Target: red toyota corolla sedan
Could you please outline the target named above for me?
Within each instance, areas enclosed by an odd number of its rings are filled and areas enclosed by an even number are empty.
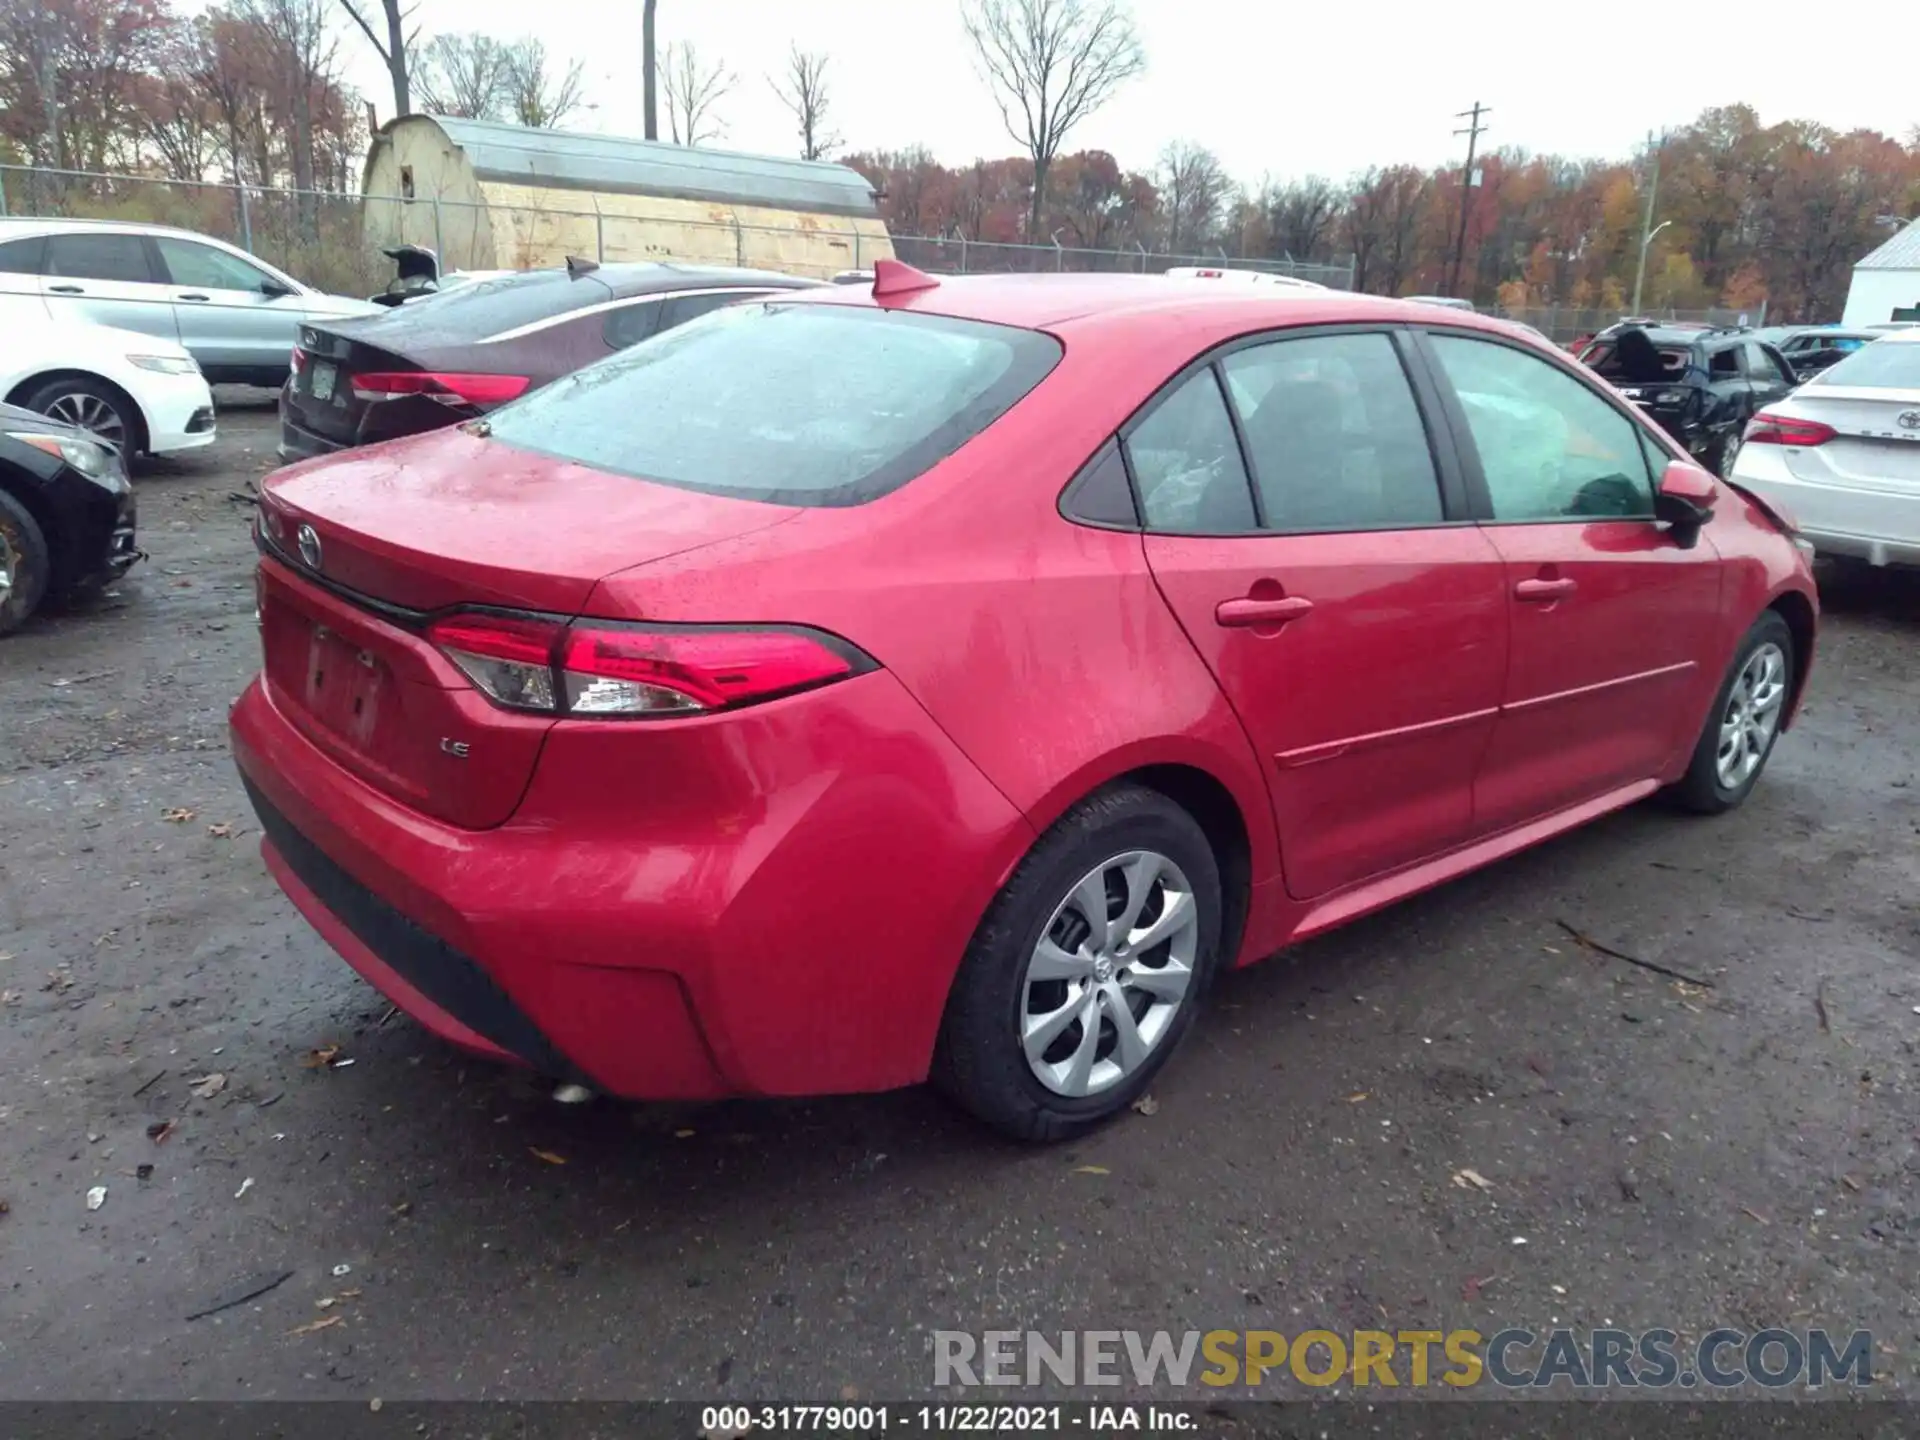
[[[1128,1107],[1176,1047],[1219,968],[1242,964],[1662,790],[1699,812],[1744,801],[1807,684],[1817,594],[1787,519],[1687,462],[1634,408],[1560,352],[1495,320],[1367,297],[1141,276],[929,278],[886,261],[872,287],[836,287],[718,311],[462,427],[282,470],[265,484],[258,531],[263,671],[233,708],[233,743],[277,880],[328,942],[389,998],[449,1041],[608,1093],[653,1099],[869,1091],[933,1079],[972,1112],[1018,1136],[1060,1138]]]

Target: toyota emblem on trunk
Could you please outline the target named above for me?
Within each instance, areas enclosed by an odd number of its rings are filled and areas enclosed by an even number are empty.
[[[302,524],[297,531],[297,545],[301,559],[308,568],[317,572],[321,567],[323,555],[320,539],[315,531],[310,525]]]
[[[1897,423],[1901,428],[1912,431],[1920,431],[1920,409],[1903,411],[1897,418]]]

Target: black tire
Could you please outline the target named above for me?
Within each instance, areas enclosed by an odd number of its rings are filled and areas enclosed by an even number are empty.
[[[47,591],[50,578],[50,558],[45,538],[32,516],[11,496],[0,490],[0,570],[7,572],[4,587],[0,589],[0,638],[19,629],[38,608]]]
[[[1719,438],[1714,448],[1711,466],[1712,472],[1720,478],[1728,478],[1743,442],[1744,424],[1737,424]]]
[[[1068,812],[1040,838],[989,908],[965,955],[949,998],[932,1070],[935,1085],[972,1114],[1017,1140],[1056,1141],[1086,1130],[1126,1110],[1145,1091],[1193,1021],[1219,965],[1222,905],[1218,864],[1204,832],[1190,814],[1158,791],[1125,783],[1095,794]],[[1171,860],[1187,878],[1198,922],[1198,937],[1187,990],[1158,1040],[1138,1067],[1105,1090],[1086,1096],[1065,1096],[1041,1084],[1019,1041],[1027,997],[1027,966],[1044,930],[1077,883],[1100,863],[1134,850],[1153,851]]]
[[[1729,787],[1720,777],[1718,761],[1721,727],[1728,713],[1733,690],[1743,670],[1764,645],[1777,645],[1784,658],[1786,691],[1781,700],[1781,713],[1790,704],[1795,664],[1794,641],[1788,624],[1777,611],[1766,610],[1742,639],[1707,716],[1685,776],[1670,789],[1669,796],[1683,808],[1701,814],[1720,814],[1742,805],[1763,773],[1780,731],[1777,720],[1756,766],[1738,783]]]
[[[26,399],[26,407],[93,433],[117,447],[126,461],[144,450],[147,442],[142,415],[126,395],[100,381],[74,376],[50,381],[34,390]],[[99,413],[99,406],[105,406],[112,413],[114,430],[110,433],[85,418]]]

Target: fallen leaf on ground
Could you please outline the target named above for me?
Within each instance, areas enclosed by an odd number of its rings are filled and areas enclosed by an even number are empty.
[[[550,1165],[561,1166],[568,1163],[565,1157],[549,1150],[530,1147],[530,1153],[536,1158]]]
[[[172,1120],[151,1123],[147,1128],[148,1138],[157,1144],[165,1142],[176,1128],[176,1122]]]
[[[166,823],[184,824],[194,819],[197,812],[191,809],[182,807],[174,807],[163,812],[162,818]]]
[[[1477,1300],[1484,1289],[1493,1285],[1501,1278],[1497,1275],[1492,1275],[1485,1277],[1469,1277],[1463,1286],[1463,1299],[1469,1302]]]
[[[288,1332],[288,1336],[300,1336],[309,1334],[338,1325],[343,1322],[343,1317],[338,1315],[332,1315],[299,1326]]]
[[[1111,1172],[1107,1167],[1092,1165],[1083,1165],[1076,1168],[1074,1173],[1096,1175],[1107,1175]]]
[[[1476,1188],[1484,1192],[1489,1191],[1493,1188],[1492,1183],[1477,1171],[1469,1167],[1456,1171],[1451,1177],[1454,1184],[1460,1188]]]
[[[210,1099],[222,1091],[227,1083],[226,1074],[216,1072],[190,1083],[190,1090],[197,1098]]]
[[[304,1068],[315,1069],[324,1068],[331,1065],[339,1054],[341,1047],[336,1043],[329,1042],[310,1051],[301,1062]]]
[[[1150,1095],[1145,1095],[1134,1101],[1131,1108],[1135,1111],[1145,1116],[1151,1116],[1157,1113],[1159,1105],[1156,1099]]]
[[[1861,1191],[1862,1187],[1861,1182],[1849,1175],[1841,1175],[1841,1182],[1851,1190],[1857,1192]]]
[[[1369,1098],[1369,1092],[1357,1092],[1346,1097],[1346,1102],[1350,1104],[1359,1103],[1364,1101]]]
[[[211,824],[207,827],[209,836],[216,838],[231,838],[233,834],[233,825],[229,822]]]

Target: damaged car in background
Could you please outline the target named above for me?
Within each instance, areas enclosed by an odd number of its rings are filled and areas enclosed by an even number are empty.
[[[83,602],[125,573],[142,556],[135,544],[135,502],[120,453],[84,430],[16,406],[0,403],[0,638],[17,631],[42,605]]]
[[[1774,349],[1745,330],[1626,324],[1601,332],[1578,353],[1579,360],[1616,387],[1702,464],[1724,478],[1730,474],[1748,421],[1768,404],[1789,395],[1797,383],[1792,366]]]

